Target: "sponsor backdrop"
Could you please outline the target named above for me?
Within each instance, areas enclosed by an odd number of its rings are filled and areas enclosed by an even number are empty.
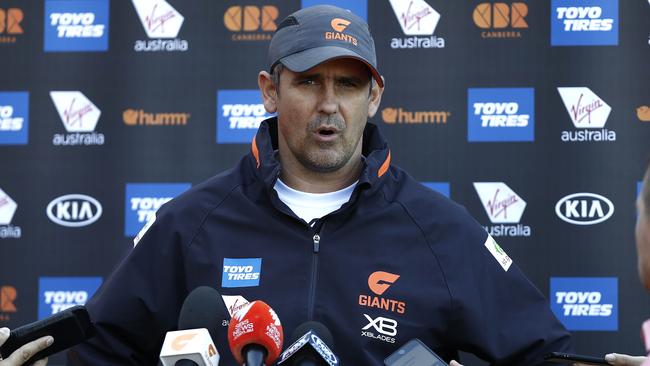
[[[596,0],[502,1],[388,0],[337,1],[367,20],[374,32],[380,68],[387,82],[381,109],[373,119],[390,141],[393,160],[423,183],[462,204],[493,236],[501,253],[505,250],[549,299],[549,307],[574,334],[577,352],[598,355],[608,351],[644,353],[638,335],[641,321],[650,316],[650,299],[637,280],[633,229],[636,218],[634,203],[650,146],[650,85],[647,77],[650,52],[650,4],[646,1]],[[260,120],[268,117],[256,88],[257,72],[265,67],[266,49],[279,21],[293,11],[322,1],[43,0],[0,0],[0,10],[0,224],[0,326],[14,327],[50,315],[67,307],[85,303],[133,246],[132,239],[161,205],[198,183],[232,165],[246,152]],[[261,258],[251,258],[244,280],[254,284]],[[238,286],[240,274],[223,274],[222,286]],[[470,356],[466,364],[483,364]],[[62,363],[58,356],[50,364]]]

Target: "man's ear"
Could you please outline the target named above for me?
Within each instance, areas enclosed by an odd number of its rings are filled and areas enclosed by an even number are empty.
[[[372,118],[376,113],[379,107],[384,89],[384,87],[380,87],[376,82],[373,82],[373,86],[370,94],[368,108],[368,118]],[[383,75],[381,80],[384,80]]]
[[[262,96],[263,102],[265,108],[268,113],[275,113],[277,110],[277,97],[278,95],[276,87],[272,80],[271,76],[268,72],[264,71],[260,71],[258,75],[258,85]]]

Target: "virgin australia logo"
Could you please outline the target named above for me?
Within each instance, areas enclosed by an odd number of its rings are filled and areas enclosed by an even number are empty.
[[[391,48],[395,49],[414,48],[445,48],[445,41],[442,37],[438,37],[433,35],[441,16],[438,12],[423,0],[389,0],[400,26],[404,34],[412,37],[402,38],[393,38],[391,41]]]
[[[566,142],[571,141],[616,141],[616,132],[604,128],[612,108],[603,100],[599,97],[588,88],[584,87],[558,87],[558,91],[574,126],[579,131],[563,131],[561,137],[562,141]]]
[[[529,226],[520,224],[520,220],[526,207],[526,202],[503,182],[475,182],[474,185],[476,191],[490,220],[494,225],[485,227],[488,232],[493,236],[530,236],[532,230]],[[504,225],[506,224],[515,224],[513,225]]]

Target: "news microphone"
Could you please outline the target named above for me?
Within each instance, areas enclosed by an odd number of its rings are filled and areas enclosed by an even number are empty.
[[[278,365],[297,366],[334,366],[339,365],[339,361],[336,355],[332,352],[333,340],[331,333],[326,326],[321,323],[314,321],[310,321],[300,324],[293,333],[292,338],[296,341],[284,351],[280,357]]]
[[[95,328],[85,307],[77,305],[46,318],[11,330],[9,337],[4,344],[0,346],[0,359],[7,358],[19,348],[28,343],[44,336],[53,336],[55,342],[50,346],[34,354],[25,364],[31,364],[37,360],[41,359],[76,345],[94,336],[95,332]]]
[[[217,366],[220,358],[213,341],[215,339],[222,320],[226,318],[225,305],[221,296],[215,289],[207,286],[201,286],[193,290],[184,301],[180,312],[178,324],[178,331],[167,332],[160,354],[160,360],[164,366]]]
[[[228,329],[228,343],[235,359],[240,365],[253,366],[271,365],[278,357],[281,351],[283,343],[283,330],[279,318],[273,309],[268,305],[262,301],[257,300],[250,303],[235,313],[230,321]]]

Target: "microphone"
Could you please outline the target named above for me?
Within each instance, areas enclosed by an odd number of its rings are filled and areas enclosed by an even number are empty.
[[[333,347],[333,338],[330,332],[326,326],[319,322],[313,321],[310,321],[300,324],[293,333],[292,338],[297,340],[283,352],[277,365],[298,366],[334,366],[339,365],[339,361],[336,355],[332,352],[331,347]]]
[[[273,309],[264,302],[258,300],[250,303],[235,313],[230,321],[228,329],[228,342],[234,357],[238,364],[249,366],[259,366],[272,364],[278,357],[281,351],[283,342],[283,330],[279,318]]]
[[[167,332],[160,354],[160,360],[164,366],[217,366],[220,358],[213,341],[216,337],[222,320],[226,318],[225,311],[225,305],[221,296],[215,289],[207,286],[201,286],[193,290],[184,301],[180,312],[178,324],[178,331]]]

